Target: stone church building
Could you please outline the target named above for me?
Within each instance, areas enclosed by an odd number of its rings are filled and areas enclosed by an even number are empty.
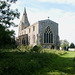
[[[58,27],[58,23],[55,22],[49,19],[43,20],[38,21],[36,22],[32,25],[29,24],[31,23],[29,23],[26,11],[26,9],[24,9],[24,14],[23,12],[22,20],[20,21],[18,35],[19,40],[18,38],[19,42],[19,45],[31,45],[29,46],[42,45],[44,49],[45,48],[55,48],[59,47],[59,42]]]

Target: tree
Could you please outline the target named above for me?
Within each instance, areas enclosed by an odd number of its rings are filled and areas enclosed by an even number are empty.
[[[71,43],[70,46],[70,48],[74,48],[74,43]]]
[[[19,18],[19,14],[20,15],[17,9],[13,10],[10,8],[12,3],[14,3],[18,0],[0,0],[0,46],[7,45],[7,44],[11,44],[13,38],[11,37],[14,36],[14,32],[12,29],[11,32],[8,28],[11,26],[15,26],[15,22],[14,24],[13,21],[15,18]]]
[[[66,40],[60,40],[60,46],[64,49],[66,49],[66,46],[69,46],[69,42]]]
[[[9,28],[12,24],[12,26],[16,25],[13,23],[13,21],[16,17],[19,18],[19,14],[17,9],[15,10],[10,9],[11,4],[10,6],[9,2],[15,2],[17,0],[11,0],[3,1],[4,0],[0,1],[0,25],[2,25],[6,27],[7,28]]]

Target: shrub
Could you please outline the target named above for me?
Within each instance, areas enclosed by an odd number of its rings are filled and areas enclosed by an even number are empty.
[[[22,44],[21,46],[17,46],[17,49],[22,52],[25,52],[25,48]]]
[[[25,51],[28,52],[30,52],[32,48],[32,46],[26,45],[25,47]]]
[[[32,50],[30,51],[35,52],[41,52],[43,48],[41,47],[43,46],[38,45],[40,46],[36,45],[32,48]]]
[[[75,56],[73,59],[74,63],[75,61]]]
[[[13,45],[11,44],[9,45],[8,43],[7,45],[1,46],[0,45],[0,49],[12,49],[13,47]]]
[[[32,48],[33,47],[28,45],[24,46],[23,45],[16,47],[20,50],[18,51],[26,52],[30,52]]]
[[[71,43],[70,46],[70,48],[74,48],[74,43]]]

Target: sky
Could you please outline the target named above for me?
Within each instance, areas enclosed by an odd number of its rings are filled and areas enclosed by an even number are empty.
[[[50,17],[49,19],[58,23],[59,25],[58,24],[59,31],[58,29],[59,33],[60,40],[65,40],[65,39],[71,43],[71,42],[75,43],[75,0],[19,0],[14,4],[12,4],[11,8],[14,9],[16,9],[17,8],[20,13],[20,19],[15,19],[14,21],[18,26],[20,22],[21,18],[22,20],[23,11],[24,13],[24,8],[26,8],[28,19],[30,23],[30,25],[31,25],[37,21],[41,20],[48,19],[48,17]],[[16,27],[14,28],[16,35],[17,37],[18,35],[18,27]]]

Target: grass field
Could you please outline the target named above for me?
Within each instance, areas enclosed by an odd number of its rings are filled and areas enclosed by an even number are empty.
[[[1,51],[0,54],[0,75],[75,75],[75,61],[73,60],[75,56],[75,52],[66,51],[52,50],[46,49],[44,50],[40,53],[32,53],[34,52],[30,53],[24,52],[19,52],[15,49],[16,50],[11,49],[13,50],[0,50]]]

